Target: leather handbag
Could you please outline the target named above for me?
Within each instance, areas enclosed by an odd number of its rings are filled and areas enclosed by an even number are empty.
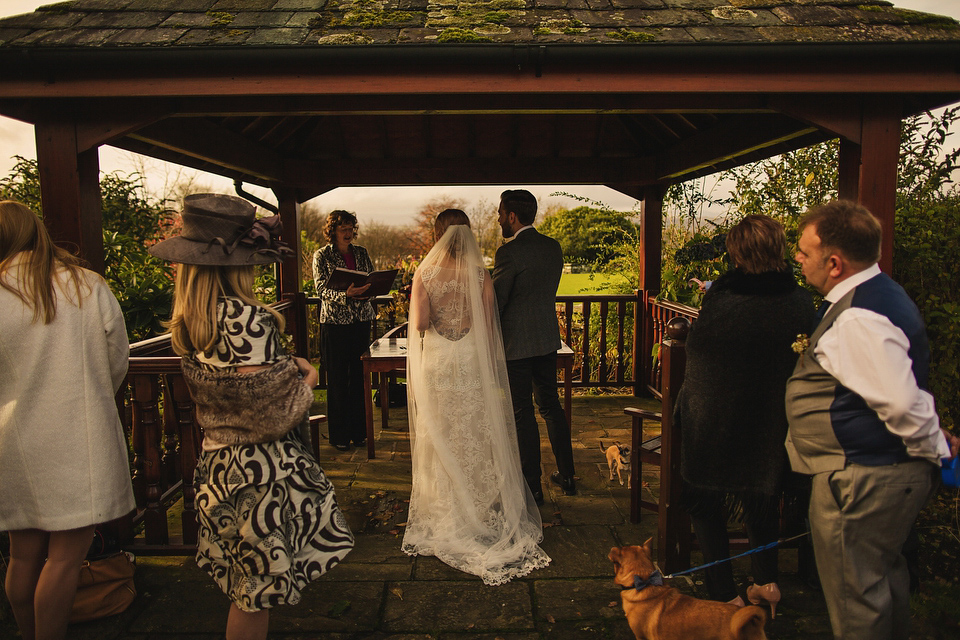
[[[80,578],[70,620],[71,623],[88,621],[118,614],[127,609],[136,597],[136,591],[134,582],[135,560],[133,555],[123,551],[101,558],[83,561],[80,571]]]

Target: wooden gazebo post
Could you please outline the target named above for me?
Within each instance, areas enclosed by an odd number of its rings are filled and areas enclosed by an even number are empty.
[[[35,130],[42,207],[45,223],[56,243],[86,260],[94,271],[104,274],[104,253],[102,237],[102,210],[99,183],[98,145],[84,148],[78,142],[78,122],[68,117],[57,119],[46,119],[36,123]]]

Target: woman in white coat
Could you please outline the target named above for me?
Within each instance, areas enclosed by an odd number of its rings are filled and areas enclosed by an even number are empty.
[[[125,441],[114,397],[127,372],[128,344],[121,308],[102,277],[79,266],[77,258],[54,245],[38,216],[19,202],[1,201],[0,206],[0,487],[0,530],[9,531],[11,555],[4,584],[23,639],[65,638],[82,562],[90,546],[95,525],[125,515],[135,507]]]

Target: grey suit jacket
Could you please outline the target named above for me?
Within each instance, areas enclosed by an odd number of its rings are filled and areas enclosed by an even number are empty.
[[[545,355],[556,351],[561,345],[556,313],[556,294],[563,268],[562,249],[557,241],[532,229],[527,229],[499,248],[496,254],[493,281],[499,308],[506,360],[512,360]]]

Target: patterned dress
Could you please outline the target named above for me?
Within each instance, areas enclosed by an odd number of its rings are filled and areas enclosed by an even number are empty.
[[[278,440],[267,443],[223,446],[205,441],[196,469],[197,504],[199,531],[197,562],[241,610],[250,612],[299,602],[301,589],[341,561],[352,548],[354,540],[336,500],[333,486],[294,430]],[[212,351],[194,356],[202,366],[219,368],[274,363],[286,357],[272,316],[265,311],[228,296],[218,304],[220,340]]]

